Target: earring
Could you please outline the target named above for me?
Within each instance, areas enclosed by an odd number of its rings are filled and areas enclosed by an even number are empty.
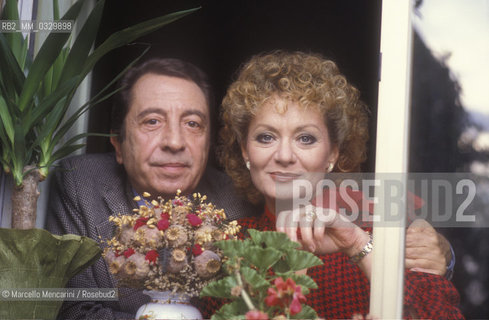
[[[250,170],[250,162],[248,159],[245,163],[248,170]]]
[[[334,163],[329,163],[327,170],[327,173],[329,173],[333,170],[334,166]]]

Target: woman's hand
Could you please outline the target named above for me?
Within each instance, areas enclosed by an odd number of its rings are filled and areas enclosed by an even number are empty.
[[[283,232],[287,234],[291,240],[298,242],[307,250],[319,254],[328,254],[338,252],[342,252],[351,257],[361,252],[370,239],[369,235],[359,227],[352,223],[345,217],[333,210],[316,207],[312,207],[312,211],[296,210],[283,211],[278,214],[276,223],[277,231]],[[359,262],[359,266],[370,278],[371,260],[368,254],[366,257]],[[299,228],[301,232],[301,239],[298,239],[297,234]]]

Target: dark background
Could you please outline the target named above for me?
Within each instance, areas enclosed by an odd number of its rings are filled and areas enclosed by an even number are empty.
[[[137,41],[151,44],[151,49],[143,59],[154,57],[177,57],[191,62],[202,68],[209,76],[214,86],[216,98],[215,108],[218,108],[227,87],[231,83],[234,73],[240,65],[254,54],[275,49],[298,50],[309,52],[317,52],[335,61],[346,76],[362,93],[362,99],[370,106],[376,106],[378,81],[380,34],[380,20],[381,0],[360,1],[356,0],[306,0],[302,1],[272,0],[235,0],[231,1],[205,0],[166,1],[162,0],[128,1],[108,0],[98,38],[99,42],[113,32],[142,21],[172,12],[201,6],[200,10],[153,33]],[[135,44],[118,49],[100,61],[94,71],[93,89],[95,94],[143,50],[143,45]],[[111,101],[95,107],[90,115],[89,132],[109,132]],[[111,150],[108,138],[94,138],[88,140],[87,152],[103,152]],[[365,165],[366,169],[372,169],[375,147],[371,145],[369,161]],[[376,113],[372,108],[372,131],[375,127]]]
[[[374,171],[376,112],[378,88],[381,0],[176,0],[107,0],[98,38],[99,43],[113,32],[142,21],[176,11],[197,7],[202,7],[198,11],[143,38],[138,39],[137,43],[116,50],[99,62],[93,73],[93,94],[101,89],[131,61],[141,53],[148,43],[152,47],[142,60],[154,57],[175,57],[190,61],[203,69],[210,77],[216,96],[214,107],[218,109],[226,89],[233,79],[234,72],[253,54],[276,49],[297,50],[320,53],[336,62],[349,81],[361,91],[363,99],[371,109],[369,156],[363,171]],[[411,127],[410,134],[410,172],[444,172],[467,171],[471,161],[478,156],[473,150],[461,150],[457,144],[459,137],[470,121],[459,99],[460,89],[456,80],[451,78],[449,68],[433,56],[429,48],[415,34],[414,43]],[[461,308],[468,319],[489,319],[488,271],[489,261],[489,234],[485,229],[454,229],[440,230],[448,237],[455,250],[457,258],[454,279],[454,283],[461,294]],[[90,114],[89,131],[109,133],[111,100],[93,108]],[[88,140],[87,153],[112,151],[108,138],[92,137]],[[479,269],[475,272],[470,269],[470,261],[477,261]],[[421,5],[423,1],[417,0],[417,6]]]

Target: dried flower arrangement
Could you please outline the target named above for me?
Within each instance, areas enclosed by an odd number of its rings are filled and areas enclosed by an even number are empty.
[[[227,222],[224,210],[218,209],[211,203],[206,203],[206,195],[194,194],[191,199],[185,196],[181,196],[179,191],[174,199],[166,201],[160,197],[156,200],[148,201],[149,193],[143,193],[145,205],[141,205],[133,214],[111,216],[110,219],[117,227],[115,236],[107,242],[103,255],[107,262],[111,272],[118,281],[119,286],[138,288],[144,288],[148,290],[169,291],[175,294],[186,295],[190,297],[198,296],[200,292],[207,284],[221,277],[222,251],[213,244],[217,241],[236,238],[236,234],[240,228],[235,221]],[[136,197],[134,201],[141,201],[141,197]]]

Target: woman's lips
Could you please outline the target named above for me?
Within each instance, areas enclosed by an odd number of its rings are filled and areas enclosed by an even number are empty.
[[[298,178],[302,175],[300,174],[295,173],[279,172],[271,172],[269,174],[274,181],[279,182],[289,182]]]

